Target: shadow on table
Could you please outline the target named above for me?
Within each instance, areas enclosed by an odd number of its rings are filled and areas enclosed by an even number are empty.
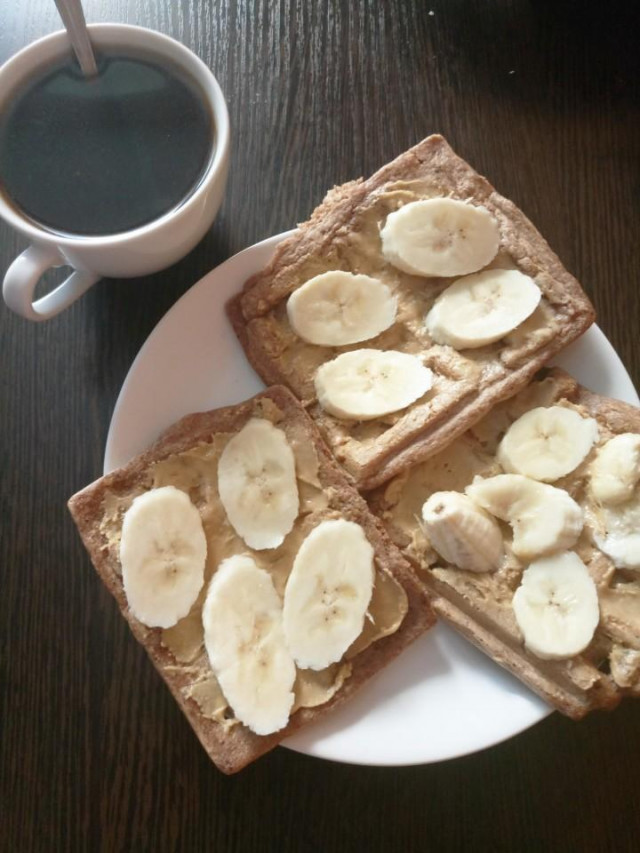
[[[584,105],[604,99],[628,101],[635,97],[638,67],[637,38],[637,5],[614,0],[609,3],[586,3],[575,0],[532,0],[527,3],[501,4],[476,4],[457,2],[447,4],[437,14],[449,35],[439,45],[454,83],[467,89],[470,73],[474,81],[484,77],[490,85],[492,95],[533,102],[564,109],[566,105],[565,85],[580,94]]]

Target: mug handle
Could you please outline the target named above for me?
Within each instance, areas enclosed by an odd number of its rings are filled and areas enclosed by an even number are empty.
[[[89,272],[75,271],[64,281],[52,291],[34,302],[32,300],[36,285],[43,274],[49,269],[60,265],[61,257],[54,247],[31,245],[14,260],[5,276],[3,286],[3,297],[9,308],[21,316],[34,321],[43,321],[58,314],[87,291],[101,276]]]

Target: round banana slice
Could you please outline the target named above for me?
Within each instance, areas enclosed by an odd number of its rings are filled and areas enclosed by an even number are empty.
[[[394,324],[397,310],[397,300],[386,285],[377,279],[366,275],[357,275],[343,271],[330,271],[312,278],[292,293],[287,302],[288,319],[294,332],[308,343],[324,346],[339,346],[362,342],[373,338]]]
[[[496,255],[500,242],[500,234],[498,224],[486,208],[448,198],[441,197],[406,204],[389,215],[381,231],[382,251],[385,258],[400,270],[414,275],[443,277],[463,275],[477,271],[488,264]]]
[[[374,578],[374,550],[361,527],[354,522],[339,519],[322,522],[309,533],[298,551],[285,590],[283,612],[285,634],[288,646],[299,667],[320,670],[339,660],[362,631],[366,612],[372,595]]]
[[[135,498],[124,516],[120,544],[120,557],[124,590],[131,613],[141,622],[150,627],[170,628],[189,613],[203,585],[207,545],[200,515],[186,493],[172,486],[166,486],[149,491]]]
[[[577,411],[561,406],[533,408],[514,422],[507,431],[498,448],[497,460],[505,471],[523,475],[539,481],[550,482],[565,476],[575,469],[587,456],[598,439],[598,427],[595,419],[582,417]]]
[[[524,571],[520,587],[516,591],[513,598],[513,611],[528,649],[542,659],[566,659],[582,653],[590,643],[599,622],[599,608],[597,590],[586,566],[575,552],[565,552],[560,554],[535,561]]]
[[[433,493],[423,506],[422,511],[423,525],[432,546],[444,560],[463,570],[478,572],[486,572],[493,571],[499,567],[504,553],[502,535],[497,522],[467,496],[457,492],[450,491]]]
[[[287,648],[283,631],[281,602],[269,573],[257,566],[250,556],[240,555],[223,560],[210,583],[202,613],[206,653],[224,695],[238,720],[260,736],[278,731],[286,726],[294,700],[293,687],[296,676],[295,664]]]
[[[579,537],[584,525],[583,509],[563,490],[516,474],[504,474],[485,479],[478,477],[466,488],[467,495],[474,501],[497,518],[509,523],[513,531],[512,549],[515,555],[523,559],[530,559],[572,547]]]
[[[630,500],[640,479],[640,434],[624,433],[613,437],[600,448],[590,469],[590,488],[593,498],[601,504],[614,505]]]
[[[516,270],[492,269],[459,279],[442,292],[427,315],[425,322],[428,333],[436,343],[449,345],[457,349],[477,348],[500,340],[526,320],[535,310],[541,300],[541,291],[532,279]]]
[[[299,499],[295,468],[295,458],[284,432],[265,419],[252,418],[225,446],[218,463],[218,491],[229,521],[236,532],[249,547],[259,550],[278,547],[293,527],[299,511]]]
[[[433,373],[415,356],[392,350],[360,349],[344,353],[319,367],[315,377],[315,387],[318,400],[323,409],[339,419],[370,420],[405,408],[425,394],[432,387]]]

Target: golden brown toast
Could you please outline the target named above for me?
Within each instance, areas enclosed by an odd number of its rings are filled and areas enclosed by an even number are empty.
[[[163,434],[151,448],[124,467],[106,475],[70,498],[69,508],[99,576],[115,598],[136,639],[144,646],[211,758],[224,773],[236,772],[287,737],[290,733],[337,707],[435,621],[424,591],[404,559],[331,456],[311,420],[287,388],[272,388],[241,404],[213,411],[188,415]],[[341,661],[322,671],[299,670],[295,688],[295,709],[286,728],[269,736],[257,736],[235,719],[212,673],[204,647],[201,614],[204,592],[220,561],[231,554],[247,553],[271,573],[280,594],[294,555],[307,533],[324,519],[339,517],[359,523],[375,551],[375,585],[364,629]],[[135,497],[148,489],[173,483],[187,492],[202,516],[208,551],[203,591],[189,614],[170,629],[148,628],[134,617],[128,606],[122,582],[119,549],[123,516]],[[293,529],[279,548],[256,553],[247,547],[229,524],[217,492],[217,461],[226,443],[252,417],[266,418],[283,430],[294,453],[301,509]]]
[[[336,186],[296,233],[279,245],[270,264],[246,283],[243,292],[228,305],[229,315],[253,367],[267,384],[285,384],[296,394],[313,417],[334,454],[362,490],[372,489],[410,465],[435,453],[479,419],[498,402],[518,392],[552,356],[583,333],[594,320],[594,310],[578,282],[567,271],[526,216],[454,152],[441,136],[430,136],[367,179]],[[416,277],[402,272],[383,259],[379,232],[388,214],[407,202],[445,195],[486,207],[499,224],[502,245],[490,267],[516,268],[534,279],[544,297],[532,316],[502,340],[478,349],[459,350],[432,342],[423,321],[436,298],[453,279]],[[340,419],[325,412],[317,401],[313,378],[318,368],[342,352],[362,347],[393,349],[419,356],[435,375],[433,388],[405,410],[364,422]],[[291,293],[312,277],[329,270],[343,270],[378,277],[400,300],[395,325],[365,343],[340,347],[314,346],[296,337],[288,321],[285,302]]]
[[[594,543],[596,512],[588,490],[590,466],[598,449],[613,435],[627,432],[640,433],[640,410],[630,405],[593,394],[577,384],[568,374],[556,369],[542,371],[529,386],[502,403],[440,453],[412,467],[369,495],[371,509],[384,521],[389,534],[428,586],[434,610],[467,638],[560,711],[577,719],[595,708],[613,708],[624,694],[640,696],[640,572],[615,568],[612,561]],[[464,571],[442,560],[433,548],[420,520],[423,503],[434,493],[444,491],[462,492],[476,476],[489,477],[504,473],[496,458],[497,445],[511,424],[531,408],[552,406],[557,402],[576,409],[581,415],[596,418],[600,437],[587,457],[574,471],[552,484],[567,491],[585,512],[585,526],[574,548],[587,566],[598,590],[600,622],[592,641],[583,653],[567,660],[543,660],[526,648],[512,609],[512,596],[520,583],[525,562],[507,558],[493,574]],[[510,535],[509,526],[501,525],[508,542]]]

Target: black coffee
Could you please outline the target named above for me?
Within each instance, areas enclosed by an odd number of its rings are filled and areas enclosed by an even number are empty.
[[[214,141],[213,119],[203,94],[195,82],[175,66],[160,64],[147,55],[105,55],[99,58],[99,76],[86,80],[73,60],[50,66],[18,93],[0,120],[0,188],[5,197],[24,214],[49,230],[76,235],[106,235],[134,229],[179,206],[199,183],[211,158]]]

